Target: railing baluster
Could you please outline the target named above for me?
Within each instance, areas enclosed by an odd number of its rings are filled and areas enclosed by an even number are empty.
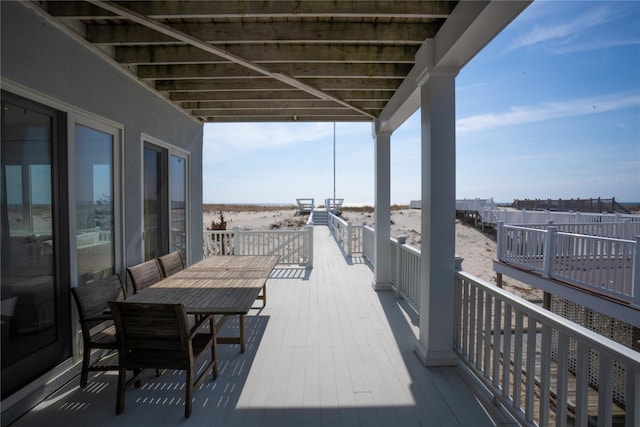
[[[535,396],[535,377],[536,373],[535,369],[536,365],[536,329],[537,327],[535,319],[530,316],[528,318],[527,344],[526,353],[526,378],[525,401],[525,420],[530,423],[534,422],[535,416],[534,412]]]
[[[598,370],[598,426],[612,426],[612,409],[613,387],[613,361],[606,355],[600,352],[598,355],[599,359]]]
[[[567,419],[568,380],[568,359],[569,337],[560,331],[557,331],[558,335],[557,356],[557,367],[556,374],[557,378],[556,383],[556,426],[559,427],[566,425]]]
[[[475,340],[477,324],[476,319],[477,293],[477,289],[475,286],[471,286],[470,304],[469,327],[469,344],[468,348],[469,356],[469,361],[477,367],[477,359],[475,351]]]
[[[583,342],[578,341],[577,345],[576,364],[575,372],[576,380],[576,394],[575,409],[576,425],[580,426],[587,425],[588,421],[588,370],[590,354],[590,351],[587,345]]]
[[[492,304],[493,298],[490,294],[485,294],[484,303],[485,308],[484,335],[483,339],[484,352],[483,356],[484,360],[484,366],[483,368],[485,377],[490,379],[491,373],[491,362],[492,346],[494,353],[497,349],[499,355],[500,344],[498,340],[496,343],[496,335],[500,331],[492,329]]]
[[[515,339],[513,356],[514,366],[514,387],[512,396],[514,409],[518,410],[521,408],[522,400],[522,374],[523,342],[523,313],[520,311],[516,311],[515,330]]]
[[[540,371],[539,375],[540,379],[540,391],[539,424],[541,427],[545,427],[549,425],[550,399],[550,388],[551,366],[551,349],[552,329],[550,326],[543,324],[542,328],[540,366]]]
[[[500,384],[499,380],[500,374],[501,348],[501,337],[502,321],[501,317],[502,309],[502,305],[500,300],[496,299],[495,302],[493,327],[492,331],[493,339],[493,350],[492,383],[494,388],[497,389]],[[488,368],[486,368],[488,372]]]
[[[511,340],[512,334],[511,330],[512,318],[512,307],[508,304],[504,304],[504,322],[503,349],[502,394],[506,399],[509,395],[510,376],[511,362]]]

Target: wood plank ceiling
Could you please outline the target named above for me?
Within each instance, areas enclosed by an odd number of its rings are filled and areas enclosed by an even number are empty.
[[[283,1],[42,1],[38,3],[51,17],[115,60],[123,69],[202,122],[370,121],[377,117],[413,66],[416,52],[426,39],[434,37],[456,5],[458,1]]]

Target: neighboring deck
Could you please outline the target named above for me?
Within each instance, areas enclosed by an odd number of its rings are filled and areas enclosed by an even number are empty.
[[[347,262],[326,227],[314,227],[314,269],[277,268],[267,285],[269,296],[268,305],[263,309],[255,309],[247,318],[247,352],[241,355],[237,345],[219,345],[220,375],[216,381],[206,381],[195,394],[193,414],[187,421],[183,417],[183,373],[166,372],[158,379],[151,371],[140,389],[128,388],[124,415],[115,416],[116,373],[99,373],[91,377],[87,389],[79,390],[77,378],[16,422],[15,426],[148,426],[168,425],[271,426],[439,426],[474,426],[495,425],[481,406],[478,399],[462,377],[461,368],[425,368],[413,352],[417,331],[414,321],[406,315],[392,292],[376,292],[372,290],[373,273],[368,265],[356,258]],[[492,414],[495,408],[489,403],[487,408]],[[238,327],[236,322],[225,327]]]

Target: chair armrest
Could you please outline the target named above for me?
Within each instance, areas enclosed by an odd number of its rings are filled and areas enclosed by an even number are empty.
[[[105,314],[88,318],[85,318],[85,322],[105,321],[112,320],[113,320],[111,313],[105,313]]]
[[[213,315],[209,315],[205,316],[196,316],[196,324],[191,329],[190,334],[190,338],[192,339],[197,335],[199,330],[203,329],[204,326],[208,325],[212,325]],[[214,329],[210,332],[215,333]]]

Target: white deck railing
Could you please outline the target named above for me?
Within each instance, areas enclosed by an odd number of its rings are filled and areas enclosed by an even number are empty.
[[[280,264],[295,264],[313,267],[313,227],[306,226],[301,230],[241,230],[237,228],[232,230],[210,231],[204,231],[203,240],[203,257],[214,255],[280,255]]]
[[[482,208],[478,213],[483,223],[496,225],[500,222],[507,224],[518,224],[522,225],[537,224],[542,224],[552,221],[557,224],[567,224],[592,223],[596,224],[615,223],[633,223],[640,224],[640,214],[598,213],[564,212],[548,211],[526,210],[494,209]]]
[[[543,277],[555,279],[578,286],[600,294],[636,304],[640,304],[640,265],[639,236],[634,240],[629,240],[560,232],[557,226],[550,225],[543,229],[503,224],[499,223],[498,230],[497,257],[499,261],[528,270],[540,273]]]
[[[329,211],[328,218],[328,225],[332,234],[347,256],[351,256],[355,253],[363,253],[363,225],[354,225],[350,222],[345,221],[341,218]]]
[[[393,286],[396,292],[409,302],[413,309],[419,312],[421,265],[420,259],[421,257],[421,251],[405,243],[406,239],[402,235],[397,238],[391,238],[389,242],[391,246],[391,278]],[[362,250],[363,255],[373,266],[375,263],[375,230],[368,226],[362,226],[362,239],[363,243]]]
[[[484,210],[495,210],[499,208],[492,198],[486,199],[474,198],[476,199],[457,199],[455,203],[456,203],[456,211],[462,211],[481,212]]]
[[[597,422],[599,426],[611,425],[613,401],[625,408],[625,426],[640,426],[640,353],[604,337],[513,295],[489,283],[464,272],[458,272],[456,282],[456,303],[455,350],[459,356],[492,393],[495,399],[511,412],[523,425],[549,425],[552,414],[557,421],[557,425],[565,425],[569,409],[575,414],[575,425],[588,425],[589,389],[595,386],[588,381],[592,371],[597,370],[599,379],[596,396],[598,401]],[[624,402],[613,390],[625,390]],[[569,366],[575,366],[573,373]],[[576,396],[572,401],[568,396]]]
[[[594,222],[572,223],[555,223],[551,220],[545,223],[535,224],[537,223],[527,224],[510,224],[515,225],[525,226],[529,228],[546,229],[551,226],[555,226],[559,232],[593,236],[614,238],[619,239],[634,240],[636,236],[640,235],[640,222],[633,222],[629,221],[621,222]]]
[[[392,250],[391,251],[391,264],[392,280],[396,291],[403,296],[417,312],[419,312],[421,265],[421,254],[420,250],[406,244],[406,237],[399,235],[397,239],[391,239]]]
[[[625,407],[625,426],[640,426],[640,353],[624,346],[524,300],[470,274],[461,271],[456,274],[456,303],[454,307],[456,322],[454,350],[474,374],[504,407],[523,425],[549,425],[551,416],[560,421],[558,425],[566,425],[568,409],[574,412],[577,425],[588,425],[587,403],[589,390],[598,398],[598,425],[611,425],[613,400]],[[421,273],[420,252],[400,239],[390,239],[392,280],[396,290],[419,313]],[[364,256],[374,263],[374,230],[366,225],[363,230]]]

